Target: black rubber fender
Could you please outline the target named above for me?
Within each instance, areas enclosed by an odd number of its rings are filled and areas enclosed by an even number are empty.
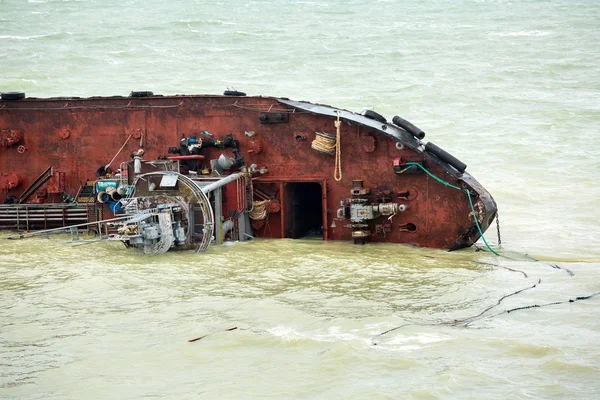
[[[467,165],[459,160],[458,159],[436,145],[430,142],[425,145],[425,150],[437,156],[441,160],[447,163],[453,167],[461,173],[465,171],[467,167]]]
[[[399,116],[394,116],[392,120],[394,124],[402,128],[417,139],[422,139],[425,137],[425,133],[420,129],[410,122],[404,119]]]
[[[228,96],[246,96],[246,93],[238,91],[232,90],[225,90],[223,93],[223,95]]]
[[[132,91],[129,96],[130,97],[137,97],[135,98],[144,97],[149,97],[154,95],[155,94],[151,91]]]
[[[370,119],[372,119],[382,123],[387,123],[387,121],[385,117],[384,117],[380,114],[374,111],[370,110],[365,110],[363,113],[364,116]]]
[[[20,100],[25,99],[25,93],[23,92],[2,92],[0,96],[1,100]]]

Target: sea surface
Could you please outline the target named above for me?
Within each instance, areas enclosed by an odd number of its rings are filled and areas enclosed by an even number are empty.
[[[68,244],[66,235],[20,241],[0,240],[0,399],[398,399],[600,399],[600,296],[576,300],[600,292],[600,1],[537,0],[317,1],[0,0],[0,91],[23,91],[32,97],[124,95],[135,89],[164,94],[222,93],[225,88],[323,103],[356,111],[372,109],[389,118],[399,114],[427,132],[427,138],[462,160],[499,203],[502,244],[499,248],[495,225],[485,235],[501,257],[471,248],[452,253],[400,245],[365,245],[315,240],[261,240],[210,248],[206,254],[180,253],[149,257],[134,254],[116,243]]]

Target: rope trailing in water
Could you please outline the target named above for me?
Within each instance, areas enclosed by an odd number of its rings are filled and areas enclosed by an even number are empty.
[[[478,230],[481,238],[487,247],[491,252],[497,256],[501,256],[497,252],[493,250],[487,242],[485,238],[477,217],[474,207],[469,189],[462,189],[443,180],[436,176],[419,163],[415,162],[407,162],[406,165],[414,165],[420,168],[436,181],[448,187],[461,191],[465,192],[469,201],[470,206],[475,223]]]
[[[541,284],[541,278],[536,284],[503,296],[494,304],[486,308],[477,315],[458,320],[434,323],[408,323],[392,328],[377,335],[372,338],[373,345],[377,345],[375,339],[382,336],[407,326],[434,326],[438,325],[455,326],[466,326],[475,321],[484,318],[487,313],[501,304],[504,299],[534,288]],[[415,165],[420,168],[436,181],[444,185],[460,191],[464,191],[467,195],[475,223],[483,241],[488,249],[494,254],[498,256],[513,260],[512,258],[501,255],[494,251],[486,241],[476,216],[476,215],[469,189],[462,189],[443,180],[433,174],[420,164],[415,162],[407,162],[408,167]],[[600,291],[587,296],[579,296],[570,300],[543,304],[537,304],[519,307],[503,311],[497,314],[486,317],[490,318],[520,310],[530,309],[575,302],[592,298],[596,296],[600,295]],[[574,273],[568,269],[564,268],[552,263],[547,263],[552,267],[556,269],[563,269],[573,277]],[[496,220],[498,228],[498,241],[501,245],[498,216]],[[524,271],[520,271],[505,267],[503,267],[509,270],[522,273],[526,277],[528,276]],[[540,262],[540,261],[526,254],[524,256],[534,261]]]
[[[466,318],[460,320],[456,320],[449,322],[442,322],[441,324],[454,326],[461,325],[466,325],[478,319],[482,318],[484,314],[496,307],[499,306],[504,299],[534,288],[541,284],[541,277],[537,283],[529,287],[522,289],[516,291],[507,295],[502,296],[497,302],[497,303],[490,306],[478,314],[474,316]]]
[[[491,318],[503,314],[507,314],[515,311],[529,309],[534,308],[538,308],[555,305],[570,303],[572,303],[583,300],[587,300],[599,295],[600,295],[600,292],[595,292],[590,295],[586,296],[579,296],[569,300],[565,301],[548,303],[544,304],[537,304],[526,306],[519,307],[504,311],[498,314],[489,317]]]
[[[267,215],[267,207],[269,202],[270,204],[270,200],[265,200],[261,201],[254,201],[253,204],[253,208],[249,213],[249,217],[254,220],[262,220],[266,219]]]
[[[541,283],[541,278],[537,283],[532,286],[524,288],[509,294],[503,296],[498,300],[496,304],[490,306],[477,315],[459,320],[448,321],[436,323],[409,323],[398,326],[387,330],[373,337],[372,341],[376,338],[380,337],[404,327],[413,325],[420,326],[434,326],[441,325],[454,326],[458,326],[464,324],[466,325],[465,322],[469,323],[476,319],[480,318],[487,312],[501,304],[501,303],[505,298],[513,296],[527,290],[533,289],[534,288]]]
[[[217,333],[218,332],[213,332],[209,333],[194,339],[188,340],[189,343],[194,342],[202,339],[210,335]],[[226,329],[222,331],[218,331],[220,332],[224,332],[233,331],[239,329],[236,327],[231,327],[233,328]]]
[[[567,268],[565,268],[561,267],[554,263],[544,262],[547,264],[551,266],[552,268],[557,269],[565,270],[570,276],[574,276],[574,273],[570,270]],[[543,262],[527,254],[524,254],[524,256],[534,261],[539,262]]]
[[[501,304],[504,299],[534,288],[541,284],[541,278],[536,284],[503,296],[494,304],[485,309],[478,314],[464,319],[435,323],[408,323],[392,328],[377,335],[372,338],[373,345],[377,345],[375,339],[407,326],[434,326],[438,325],[455,326],[466,326],[475,321],[484,318],[487,313]],[[513,260],[512,258],[501,255],[494,251],[489,245],[485,239],[479,223],[477,219],[470,192],[468,189],[462,189],[443,180],[433,174],[420,164],[415,162],[406,162],[409,167],[404,170],[407,170],[411,166],[415,165],[420,168],[436,181],[451,188],[465,192],[467,196],[476,226],[487,248],[494,254],[498,256]],[[579,296],[570,300],[543,304],[537,304],[519,307],[503,311],[497,314],[486,317],[491,318],[516,311],[562,304],[571,303],[578,301],[590,299],[596,296],[600,295],[600,291],[587,296]],[[574,273],[568,269],[564,268],[552,263],[548,263],[552,268],[564,270],[573,277]],[[500,246],[501,244],[498,216],[496,214],[496,220],[498,231],[498,240]],[[522,273],[526,277],[528,276],[525,272],[503,267],[509,270]],[[540,261],[526,254],[524,256],[534,261],[540,262]]]
[[[544,261],[539,260],[525,253],[519,253],[515,252],[515,253],[528,259],[532,261],[533,261],[547,265],[555,269],[563,270],[564,271],[571,276],[575,276],[574,272],[567,268],[563,267],[560,266],[555,263]],[[509,260],[516,261],[521,261],[514,258],[509,257],[503,254],[500,255],[500,256]],[[477,247],[477,245],[473,245],[475,246],[477,251],[487,251],[486,249]]]
[[[496,304],[489,307],[478,315],[460,320],[436,323],[407,323],[390,329],[375,336],[371,339],[373,345],[377,345],[374,339],[408,326],[437,326],[441,325],[452,326],[466,326],[475,321],[483,318],[485,313],[499,305],[503,299],[512,296],[529,289],[535,288],[541,281],[530,287],[522,289],[518,291],[502,297]],[[503,311],[497,314],[492,315],[486,318],[493,318],[503,314],[507,314],[516,311],[538,308],[569,303],[573,303],[578,301],[587,300],[599,295],[600,295],[600,292],[596,292],[586,296],[580,296],[564,301],[541,304],[536,304],[525,306],[515,308]]]
[[[524,271],[511,268],[504,266],[494,264],[483,262],[478,262],[479,264],[486,265],[497,268],[502,268],[508,270],[512,272],[521,273],[526,278],[528,278],[528,274],[525,272]]]
[[[341,129],[340,112],[336,110],[337,116],[337,120],[333,123],[336,128],[336,154],[334,174],[334,179],[339,182],[342,178],[341,161],[341,137],[340,133]]]

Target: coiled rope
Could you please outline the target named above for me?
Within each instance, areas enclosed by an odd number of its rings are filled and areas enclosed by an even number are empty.
[[[267,206],[269,202],[270,204],[270,200],[263,200],[261,201],[254,201],[253,204],[253,208],[249,213],[249,217],[254,220],[263,220],[267,218]]]
[[[341,159],[341,123],[339,111],[336,111],[337,115],[337,120],[333,122],[336,129],[336,136],[321,132],[316,132],[316,136],[311,145],[312,148],[323,153],[335,155],[334,179],[339,182],[342,178]]]
[[[316,136],[311,145],[312,148],[320,152],[321,152],[333,155],[335,152],[337,143],[335,137],[329,134],[320,132],[316,132]]]

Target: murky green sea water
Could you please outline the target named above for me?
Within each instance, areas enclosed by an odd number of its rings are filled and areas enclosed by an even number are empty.
[[[396,245],[354,245],[313,240],[257,241],[209,249],[207,254],[179,253],[150,258],[133,254],[117,244],[65,245],[66,236],[17,242],[0,240],[0,399],[269,398],[490,398],[595,398],[600,396],[600,298],[502,313],[513,308],[564,301],[600,291],[600,134],[600,4],[596,1],[354,1],[273,1],[0,0],[0,91],[23,90],[30,96],[126,95],[132,90],[151,90],[161,94],[220,93],[224,88],[331,104],[357,111],[372,108],[388,117],[400,114],[426,131],[429,139],[469,164],[468,170],[497,198],[506,259],[469,249],[454,253]],[[446,323],[480,314],[506,295],[527,287],[465,326]],[[518,251],[572,270],[574,276],[547,263],[527,261]],[[486,236],[497,242],[493,228]],[[377,334],[402,325],[382,337]],[[202,341],[187,341],[208,334]]]

